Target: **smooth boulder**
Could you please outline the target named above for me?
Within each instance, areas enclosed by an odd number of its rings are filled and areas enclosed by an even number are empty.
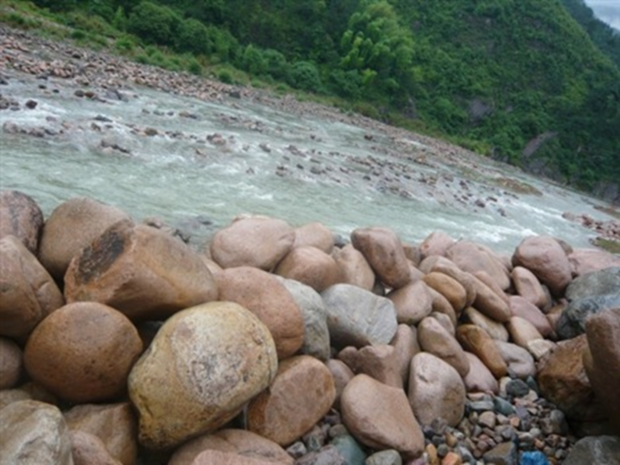
[[[598,295],[580,298],[571,302],[562,312],[555,326],[556,333],[560,339],[571,339],[584,334],[587,320],[592,316],[607,310],[620,308],[620,289],[615,294]]]
[[[433,309],[433,298],[428,286],[422,281],[416,281],[394,290],[390,292],[387,296],[394,304],[396,311],[398,323],[412,325],[417,324],[430,314]]]
[[[29,196],[19,191],[9,190],[0,190],[0,239],[6,236],[11,235],[17,237],[30,252],[36,256],[39,248],[39,240],[44,222],[43,215],[41,210],[35,200]]]
[[[332,256],[315,247],[308,246],[294,248],[279,262],[274,271],[274,273],[283,277],[295,280],[307,285],[319,292],[341,281],[340,276],[340,268]]]
[[[348,244],[340,249],[334,249],[332,255],[340,269],[341,282],[354,285],[366,290],[372,290],[376,280],[374,272],[363,254],[358,250],[354,248],[352,244]]]

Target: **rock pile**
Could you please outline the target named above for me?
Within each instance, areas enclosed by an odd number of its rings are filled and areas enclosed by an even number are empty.
[[[616,465],[620,421],[617,397],[620,387],[620,258],[599,250],[580,251],[553,237],[526,237],[509,258],[469,241],[456,241],[442,233],[431,234],[420,245],[404,244],[395,232],[381,227],[356,228],[347,244],[337,244],[328,228],[316,222],[296,228],[279,219],[254,216],[237,218],[198,253],[163,229],[136,223],[122,211],[90,199],[72,199],[58,206],[45,221],[35,202],[22,192],[2,191],[0,201],[0,464],[19,463],[27,456],[42,464],[314,464],[407,464],[412,465],[596,463],[595,454],[605,454]]]

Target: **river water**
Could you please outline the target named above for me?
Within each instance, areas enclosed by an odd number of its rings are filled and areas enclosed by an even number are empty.
[[[173,225],[208,219],[216,229],[224,226],[241,213],[263,214],[287,220],[293,227],[317,220],[345,237],[356,227],[379,225],[393,228],[405,241],[418,242],[437,229],[457,238],[472,239],[509,254],[526,235],[550,234],[564,239],[574,246],[586,246],[594,233],[562,218],[562,212],[586,213],[598,219],[610,219],[593,207],[604,203],[527,176],[515,169],[473,157],[462,163],[430,146],[414,134],[398,132],[396,137],[378,127],[371,129],[310,115],[289,114],[248,100],[231,98],[215,104],[145,88],[123,91],[123,101],[109,95],[97,100],[76,96],[74,88],[52,80],[42,81],[30,76],[14,74],[0,89],[3,98],[19,103],[19,110],[0,109],[0,189],[18,189],[35,198],[47,216],[59,203],[75,196],[88,196],[124,209],[137,220],[156,216]],[[538,195],[512,191],[501,182],[508,178],[539,191]],[[34,109],[25,108],[28,98],[38,102]]]

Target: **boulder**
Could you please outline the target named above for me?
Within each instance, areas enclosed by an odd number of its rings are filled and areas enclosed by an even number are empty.
[[[392,302],[388,299],[374,294],[358,287],[346,284],[337,284],[325,290],[321,295],[325,303],[327,314],[327,320],[332,346],[339,348],[345,348],[348,344],[358,348],[371,344],[388,344],[396,333],[397,325],[396,311]]]
[[[463,379],[467,392],[480,392],[497,394],[499,391],[499,384],[491,372],[477,356],[468,352],[464,352],[469,362],[470,369],[467,375]]]
[[[424,276],[423,280],[427,285],[443,295],[451,304],[457,315],[459,315],[467,302],[467,294],[463,286],[455,279],[445,274],[438,272],[432,272]]]
[[[467,307],[464,312],[464,321],[475,325],[483,329],[494,339],[502,341],[508,341],[509,335],[508,331],[504,325],[490,318],[472,307]]]
[[[114,458],[106,448],[104,443],[97,436],[81,431],[71,431],[70,436],[72,447],[72,453],[74,465],[123,465],[119,461]]]
[[[527,349],[528,343],[535,340],[544,338],[532,323],[525,319],[517,316],[512,316],[506,326],[511,336],[511,340],[520,347]]]
[[[620,291],[613,294],[599,295],[581,298],[573,301],[563,310],[556,324],[555,329],[557,334],[560,339],[572,339],[584,333],[586,322],[591,316],[607,310],[620,308]]]
[[[336,391],[336,396],[334,402],[334,407],[340,410],[340,398],[344,389],[349,382],[355,375],[348,365],[342,361],[337,359],[329,359],[326,364],[332,375]]]
[[[420,249],[423,257],[427,257],[435,255],[440,256],[444,256],[448,248],[453,245],[456,241],[447,234],[441,231],[435,231],[428,235],[423,241],[420,246]]]
[[[553,329],[545,315],[537,306],[520,296],[509,296],[509,307],[513,317],[519,317],[524,319],[534,326],[539,333],[544,337],[550,337],[553,333]]]
[[[456,333],[456,329],[450,318],[445,314],[437,312],[432,312],[429,317],[436,319],[450,335],[454,337]]]
[[[275,377],[267,390],[263,391],[249,403],[247,411],[247,419],[248,429],[283,446],[288,446],[312,428],[331,408],[336,396],[335,384],[330,371],[323,363],[310,356],[303,355],[290,358],[280,363]]]
[[[529,269],[519,266],[513,268],[511,275],[512,281],[518,295],[532,304],[541,309],[546,308],[550,303],[547,295],[535,275]]]
[[[531,354],[524,348],[512,343],[500,341],[496,341],[496,345],[508,368],[509,373],[521,379],[525,379],[536,374],[536,368],[534,360]],[[536,339],[536,341],[544,339]]]
[[[393,303],[396,310],[397,319],[398,323],[412,325],[418,323],[432,312],[432,296],[427,285],[421,281],[408,283],[404,286],[390,292],[387,296]]]
[[[195,459],[191,463],[191,465],[210,465],[214,464],[221,465],[272,465],[273,462],[256,457],[244,456],[240,454],[229,452],[223,452],[215,450],[207,450],[197,455]]]
[[[586,273],[581,275],[572,281],[566,290],[565,297],[570,301],[599,295],[614,294],[620,292],[620,266],[617,266]]]
[[[427,273],[435,272],[442,273],[456,280],[464,289],[466,293],[466,299],[465,306],[471,306],[475,300],[476,295],[476,291],[472,276],[470,273],[462,271],[459,267],[450,260],[444,257],[438,256],[432,256],[425,259],[421,267],[424,267],[424,271]]]
[[[468,241],[459,241],[455,243],[446,251],[445,256],[453,262],[462,270],[472,274],[478,271],[483,271],[493,278],[499,287],[503,290],[509,289],[510,281],[508,272],[501,260],[495,253],[485,246]]]
[[[390,345],[379,344],[364,347],[359,350],[350,346],[345,348],[339,352],[338,358],[347,364],[355,374],[363,373],[387,385],[397,388],[403,389],[403,380],[401,376],[399,360],[395,348]]]
[[[476,297],[473,306],[488,317],[501,323],[507,322],[511,316],[509,307],[507,302],[482,281],[476,277],[472,275],[474,286],[476,290]]]
[[[574,444],[565,460],[562,465],[580,465],[589,464],[620,465],[620,438],[616,436],[589,436],[581,439]]]
[[[456,426],[461,420],[464,414],[466,394],[465,386],[461,377],[453,367],[437,357],[429,353],[421,352],[414,356],[411,363],[408,393],[409,402],[417,419],[421,425],[430,425],[435,419],[442,419],[450,426]]]
[[[18,345],[11,339],[0,337],[0,390],[3,390],[13,388],[19,381],[22,376],[23,370],[23,356],[22,351]]]
[[[344,390],[341,400],[341,407],[343,423],[355,438],[363,444],[375,449],[394,449],[401,453],[406,459],[415,459],[422,455],[424,448],[424,438],[420,427],[408,403],[407,398],[402,390],[385,385],[361,373],[351,380]]]
[[[275,276],[265,271],[255,268],[245,266],[236,268],[229,268],[216,276],[219,289],[219,300],[235,302],[254,313],[268,328],[275,342],[278,358],[283,359],[295,354],[302,346],[304,339],[304,318],[302,312],[286,286]]]
[[[257,216],[237,218],[227,227],[217,232],[210,243],[210,252],[213,260],[224,268],[247,266],[261,269],[270,272],[277,264],[293,247],[295,240],[295,230],[283,220]]]
[[[170,448],[197,436],[217,429],[228,422],[240,412],[245,404],[269,385],[275,376],[277,368],[277,356],[275,344],[267,327],[250,311],[233,302],[211,302],[182,311],[169,318],[158,332],[149,348],[134,366],[129,377],[129,395],[139,414],[139,440],[145,446],[152,449],[163,449]]]
[[[414,355],[421,351],[417,338],[417,329],[413,326],[409,326],[404,324],[400,324],[394,337],[390,343],[390,345],[394,346],[396,359],[399,366],[399,371],[401,375],[403,386],[406,387],[409,377],[410,362]]]
[[[320,249],[310,246],[295,247],[281,260],[274,270],[275,274],[279,275],[286,278],[295,280],[307,285],[319,292],[341,281],[340,276],[340,269],[335,260],[329,255]]]
[[[341,249],[334,249],[333,256],[340,269],[341,282],[354,285],[366,290],[371,291],[375,283],[375,275],[367,260],[361,252],[354,248],[352,244],[347,244]]]
[[[88,198],[73,198],[56,207],[45,223],[42,232],[39,250],[39,258],[42,264],[57,281],[62,279],[72,259],[84,248],[88,246],[111,226],[120,221],[131,221],[130,217],[124,212],[119,209]],[[111,255],[117,248],[109,251]]]
[[[554,296],[561,296],[572,278],[571,269],[567,254],[560,244],[555,238],[548,236],[533,236],[525,239],[518,245],[513,255],[512,260],[514,266],[521,266],[530,270],[540,281],[548,286]]]
[[[419,343],[422,350],[436,356],[456,369],[460,377],[465,377],[469,371],[469,364],[465,353],[453,335],[448,332],[435,318],[427,317],[419,323],[417,335]]]
[[[619,256],[606,251],[593,248],[585,248],[581,249],[574,249],[568,256],[569,262],[571,266],[572,275],[578,277],[586,273],[612,267],[616,267],[620,266],[620,258]]]
[[[42,211],[34,200],[29,196],[21,192],[12,190],[0,190],[0,239],[6,236],[11,235],[19,239],[32,255],[37,255],[39,244],[39,240],[44,221]]]
[[[319,222],[313,222],[300,226],[302,227],[295,228],[295,239],[293,247],[295,248],[308,246],[317,248],[327,254],[331,254],[334,247],[334,236],[330,229],[321,223]]]
[[[18,464],[59,465],[73,465],[70,434],[59,409],[49,404],[32,400],[25,400],[12,403],[0,410],[0,444],[2,444],[2,452],[0,461],[3,465]]]
[[[442,313],[448,316],[453,325],[456,326],[457,322],[457,316],[452,306],[449,302],[443,295],[431,288],[428,288],[430,292],[432,299],[432,313]]]
[[[5,236],[0,241],[0,319],[2,323],[0,327],[0,335],[14,338],[21,341],[25,340],[30,333],[45,317],[64,304],[64,299],[53,279],[27,248],[14,236]]]
[[[476,355],[493,374],[498,379],[504,376],[508,373],[508,367],[501,354],[496,343],[485,330],[477,326],[470,324],[463,324],[458,327],[456,333],[457,340],[465,350]]]
[[[409,263],[405,255],[401,241],[394,231],[390,229],[381,227],[373,227],[371,228],[361,228],[354,230],[351,234],[351,241],[354,247],[362,253],[378,277],[387,287],[394,288],[399,288],[411,281]]]

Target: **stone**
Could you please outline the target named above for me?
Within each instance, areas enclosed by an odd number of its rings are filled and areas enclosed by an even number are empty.
[[[494,339],[502,341],[508,341],[509,337],[508,331],[504,325],[480,312],[473,307],[467,307],[464,311],[464,320],[483,329]]]
[[[457,327],[456,337],[458,341],[466,351],[473,353],[478,357],[497,379],[505,376],[508,372],[508,367],[502,356],[496,343],[485,330],[474,325],[470,324],[464,324]]]
[[[53,465],[73,465],[74,461],[71,453],[71,441],[68,429],[58,408],[52,405],[32,400],[24,400],[12,403],[0,410],[0,444],[2,444],[2,453],[0,460],[1,465],[22,464]]]
[[[340,276],[343,283],[354,285],[366,290],[371,291],[375,283],[375,275],[367,260],[361,252],[354,248],[352,244],[347,244],[341,249],[334,249],[332,254],[340,269]]]
[[[355,375],[349,366],[341,360],[335,359],[329,359],[326,364],[332,375],[336,391],[336,395],[333,406],[339,409],[340,405],[340,398],[344,389],[349,382]]]
[[[290,293],[301,312],[304,324],[304,332],[303,343],[301,349],[301,353],[312,356],[323,361],[327,361],[330,356],[330,345],[329,330],[327,324],[327,318],[325,306],[320,294],[310,287],[306,285],[296,281],[288,279],[282,279],[283,284]]]
[[[54,394],[68,401],[77,403],[101,401],[116,398],[125,392],[128,374],[143,349],[141,340],[136,329],[127,317],[113,308],[94,302],[79,302],[66,305],[55,311],[36,327],[28,340],[24,353],[25,368],[31,378]]]
[[[436,312],[432,312],[429,317],[436,319],[450,335],[454,337],[456,333],[456,329],[449,316],[443,313]]]
[[[23,372],[23,356],[22,351],[18,345],[11,339],[0,337],[0,390],[3,390],[13,388],[19,381]]]
[[[562,465],[578,465],[589,464],[620,465],[620,438],[613,436],[589,436],[581,439],[574,444],[569,454],[564,461]]]
[[[424,277],[423,280],[426,284],[440,293],[448,300],[454,309],[457,315],[460,315],[467,301],[467,294],[463,286],[455,279],[445,274],[437,272],[431,272]]]
[[[512,260],[514,266],[521,266],[528,269],[544,284],[548,286],[552,294],[556,296],[562,295],[572,278],[571,271],[571,267],[566,253],[557,240],[552,237],[551,236],[535,236],[526,238],[519,244],[515,250]]]
[[[441,465],[462,465],[462,460],[461,456],[454,452],[448,452],[443,458],[441,462]]]
[[[223,429],[214,433],[203,435],[191,440],[176,449],[167,465],[187,465],[192,463],[199,454],[207,450],[231,453],[244,457],[260,459],[273,464],[286,465],[292,465],[295,461],[280,445],[251,431],[236,429]]]
[[[555,329],[559,339],[572,339],[585,332],[586,321],[593,315],[597,314],[606,310],[620,308],[620,290],[613,294],[599,295],[577,299],[572,301],[562,312],[556,324]]]
[[[364,347],[359,350],[350,346],[345,348],[339,352],[338,358],[347,364],[355,374],[363,373],[383,383],[396,388],[403,389],[403,381],[401,375],[399,361],[394,347],[390,345],[379,344]]]
[[[392,449],[388,449],[373,454],[366,458],[364,465],[402,465],[402,460],[398,451]]]
[[[261,269],[270,272],[277,264],[293,247],[295,240],[295,230],[283,220],[257,216],[237,218],[228,226],[215,233],[210,244],[210,252],[213,260],[224,268],[247,266]]]
[[[281,281],[273,275],[260,269],[245,266],[236,268],[230,268],[216,275],[219,291],[219,300],[235,302],[249,310],[253,313],[266,325],[274,339],[279,360],[284,359],[294,354],[302,347],[304,339],[304,316],[292,295]]]
[[[472,274],[478,271],[483,271],[493,278],[497,284],[502,290],[506,290],[510,285],[510,281],[508,272],[497,255],[487,247],[468,241],[459,241],[455,243],[446,251],[445,256],[453,262],[462,270]]]
[[[387,287],[394,288],[399,288],[410,282],[410,276],[409,263],[405,255],[401,241],[394,231],[388,228],[380,227],[374,227],[370,228],[358,228],[351,232],[351,242],[354,247],[362,253],[378,277]]]
[[[410,262],[410,264],[417,268],[422,260],[422,253],[419,246],[406,242],[402,242],[403,250],[407,258]]]
[[[44,225],[41,237],[39,251],[39,258],[42,264],[55,279],[60,280],[64,277],[66,271],[72,259],[84,248],[88,246],[111,226],[120,221],[131,221],[130,217],[124,212],[119,209],[88,198],[74,198],[63,203],[54,209]]]
[[[450,260],[444,257],[438,256],[433,256],[424,260],[423,265],[425,268],[427,273],[436,272],[442,273],[456,280],[465,289],[466,295],[465,307],[471,306],[475,300],[476,295],[476,291],[473,280],[473,276],[469,273],[463,271],[455,264]]]
[[[531,354],[525,348],[509,342],[496,341],[496,345],[506,364],[510,373],[519,378],[525,379],[529,376],[534,376],[536,373],[536,368],[534,360]]]
[[[531,341],[544,338],[532,323],[525,319],[517,316],[512,316],[506,326],[513,342],[519,346],[527,349],[528,343]]]
[[[36,256],[39,245],[39,239],[42,229],[44,221],[42,212],[35,200],[29,196],[19,191],[11,190],[0,190],[0,239],[9,235],[15,236],[28,250],[32,254]]]
[[[506,301],[502,298],[488,286],[479,279],[472,275],[475,289],[476,289],[476,298],[473,307],[475,308],[490,318],[501,323],[507,322],[511,316],[509,307]]]
[[[400,324],[394,337],[390,344],[394,346],[396,359],[398,364],[403,386],[406,387],[409,377],[409,372],[411,359],[419,352],[421,351],[417,338],[417,329],[404,324]]]
[[[305,224],[295,229],[295,239],[293,247],[296,248],[309,246],[317,248],[327,254],[331,254],[334,247],[334,235],[326,226],[319,222],[314,222]]]
[[[339,349],[351,345],[358,348],[371,344],[388,344],[394,336],[398,326],[394,304],[388,299],[374,294],[358,287],[346,284],[337,284],[325,290],[321,295],[325,303],[327,314],[327,321],[332,345]]]
[[[491,276],[485,271],[480,270],[476,271],[472,274],[474,278],[476,278],[482,282],[490,289],[499,297],[507,303],[508,299],[506,294],[502,288],[498,284],[495,279]]]
[[[363,465],[366,458],[366,454],[354,437],[348,434],[344,434],[336,437],[331,441],[330,445],[336,448],[341,456],[344,458],[346,464],[357,465]]]
[[[217,299],[218,293],[215,280],[199,255],[183,242],[160,230],[141,224],[135,225],[127,220],[112,226],[76,255],[69,265],[65,277],[65,295],[67,302],[88,301],[100,302],[118,310],[134,321],[164,319],[178,311],[195,305]]]
[[[549,303],[548,298],[536,276],[529,269],[519,266],[515,266],[511,272],[511,277],[516,291],[518,295],[532,304],[541,309],[545,308]]]
[[[462,419],[464,412],[466,391],[461,377],[453,367],[432,354],[421,352],[414,356],[411,363],[408,393],[409,402],[417,419],[421,425],[430,425],[436,418],[441,418],[450,426],[456,426]]]
[[[569,301],[577,300],[583,298],[600,295],[612,294],[617,293],[620,288],[620,266],[616,266],[583,274],[571,282],[567,288],[565,296]]]
[[[547,356],[555,349],[556,345],[554,342],[546,339],[539,339],[528,342],[527,346],[527,350],[531,353],[538,362]]]
[[[620,392],[620,308],[592,315],[586,323],[586,330],[587,340],[591,357],[591,367],[584,363],[588,378],[597,397],[605,407],[616,433],[620,436],[620,406],[618,402],[618,392]]]
[[[160,329],[150,346],[134,366],[130,374],[128,383],[129,395],[139,414],[139,442],[150,449],[164,449],[173,447],[191,438],[217,429],[235,417],[247,402],[269,386],[277,371],[277,356],[275,344],[269,330],[252,312],[233,302],[210,302],[179,312],[168,319]]]
[[[0,319],[2,323],[0,327],[0,335],[24,341],[30,333],[45,317],[64,304],[64,299],[54,280],[33,255],[15,236],[5,236],[0,241]]]
[[[72,453],[74,465],[123,465],[113,457],[106,448],[105,445],[97,436],[79,430],[70,432],[70,436],[72,447]]]
[[[580,276],[587,273],[611,267],[616,267],[620,266],[620,257],[607,251],[593,248],[579,248],[573,250],[568,256],[573,276],[579,277]]]
[[[511,296],[509,299],[509,305],[512,316],[523,318],[533,325],[540,334],[544,337],[550,337],[553,333],[553,329],[545,315],[537,306],[520,296]]]
[[[427,285],[421,281],[417,281],[405,285],[390,292],[387,296],[393,303],[396,310],[397,319],[398,323],[410,325],[418,324],[421,320],[430,314],[433,308],[432,303],[432,296]]]
[[[301,282],[320,292],[331,286],[340,282],[340,268],[334,259],[329,255],[323,251],[317,248],[309,246],[295,247],[283,258],[275,268],[274,273],[283,277]]]
[[[432,298],[432,312],[443,313],[449,317],[453,325],[456,326],[457,322],[457,317],[455,312],[452,306],[449,302],[443,295],[431,288],[429,288],[430,293]]]
[[[70,431],[87,433],[98,438],[113,458],[123,465],[136,465],[138,448],[137,439],[137,419],[129,401],[111,404],[78,404],[63,414]]]
[[[501,443],[492,449],[484,453],[483,457],[486,463],[492,463],[495,465],[513,465],[518,463],[518,450],[516,444],[511,441],[509,442]]]
[[[497,381],[491,372],[477,356],[468,352],[464,352],[468,360],[470,367],[468,374],[463,379],[467,392],[481,392],[497,394],[499,391],[499,386]]]
[[[330,445],[328,445],[317,451],[312,452],[297,460],[295,465],[347,465],[347,463],[336,448]]]
[[[419,343],[422,350],[436,356],[455,368],[461,377],[465,377],[469,371],[469,363],[462,348],[453,335],[448,332],[435,318],[427,317],[419,323],[417,335]]]
[[[247,419],[248,429],[283,446],[288,446],[312,428],[331,408],[336,396],[335,384],[330,371],[323,363],[310,356],[302,355],[287,359],[280,363],[275,377],[267,390],[263,391],[249,403],[247,411]]]
[[[402,390],[391,387],[377,381],[364,374],[359,374],[348,383],[341,397],[341,410],[343,422],[352,435],[363,444],[374,449],[395,449],[405,458],[413,459],[419,457],[424,452],[424,438],[420,427],[408,403],[407,398]]]
[[[420,245],[420,249],[423,257],[427,257],[435,255],[440,256],[444,256],[448,248],[456,242],[456,241],[447,234],[441,231],[434,231],[426,237]]]
[[[254,457],[244,456],[243,455],[229,452],[223,452],[215,450],[207,450],[197,455],[190,465],[210,465],[214,464],[223,465],[272,465],[273,462]]]

